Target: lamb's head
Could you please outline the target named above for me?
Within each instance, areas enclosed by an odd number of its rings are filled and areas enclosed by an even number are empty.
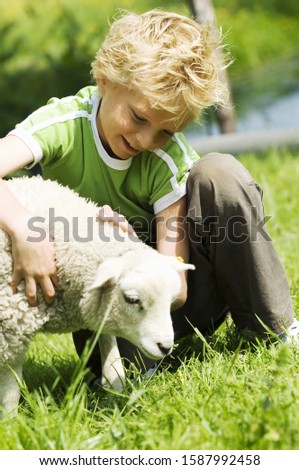
[[[123,337],[133,343],[147,356],[154,359],[160,359],[171,352],[174,341],[174,335],[171,317],[171,305],[181,292],[181,281],[179,273],[188,269],[194,269],[193,265],[182,263],[174,257],[161,255],[153,249],[130,251],[120,257],[107,259],[99,267],[95,281],[90,290],[98,290],[99,308],[99,319],[103,319],[103,306],[107,311],[107,317],[102,333]],[[95,329],[99,328],[99,324],[95,324],[89,327]]]

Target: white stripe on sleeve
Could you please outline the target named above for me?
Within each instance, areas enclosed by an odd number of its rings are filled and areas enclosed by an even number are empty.
[[[29,168],[33,166],[42,159],[43,153],[42,149],[37,140],[32,137],[32,135],[25,131],[21,128],[17,128],[11,131],[10,131],[8,135],[13,135],[19,138],[31,151],[34,157],[34,162],[29,166],[25,168]]]

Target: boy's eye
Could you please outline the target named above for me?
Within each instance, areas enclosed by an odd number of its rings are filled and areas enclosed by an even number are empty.
[[[144,118],[140,116],[132,109],[131,108],[131,112],[133,119],[136,123],[143,124],[147,123],[148,122],[147,119]],[[161,129],[160,133],[168,138],[169,138],[173,137],[174,133],[174,132],[169,131],[166,129],[162,130]]]
[[[145,123],[146,121],[147,120],[138,115],[132,110],[132,115],[134,120],[139,123]]]
[[[163,132],[168,138],[173,137],[174,133],[170,132],[171,131],[164,130]]]

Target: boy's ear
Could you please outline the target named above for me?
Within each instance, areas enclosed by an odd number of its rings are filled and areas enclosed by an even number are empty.
[[[97,81],[97,84],[101,91],[104,91],[106,87],[107,83],[107,80],[104,78],[99,78],[95,81]]]

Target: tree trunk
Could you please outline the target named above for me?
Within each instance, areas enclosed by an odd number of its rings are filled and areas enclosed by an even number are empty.
[[[219,105],[217,108],[217,116],[218,124],[222,133],[236,132],[236,121],[231,94],[231,89],[228,76],[226,70],[222,70],[221,73],[221,79],[225,82],[227,87],[229,91],[229,99],[226,107]],[[208,22],[216,24],[216,18],[214,9],[211,0],[189,0],[189,2],[193,16],[199,23],[204,22]]]

